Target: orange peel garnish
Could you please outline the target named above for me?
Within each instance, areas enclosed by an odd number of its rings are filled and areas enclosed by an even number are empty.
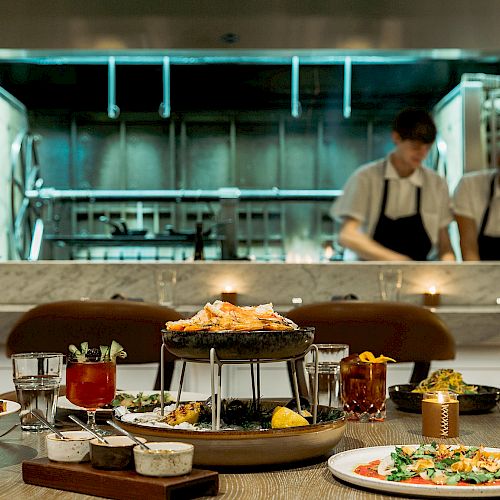
[[[375,357],[373,353],[369,351],[365,351],[359,355],[359,357],[360,361],[368,363],[383,363],[388,361],[395,362],[397,361],[395,359],[382,355]]]

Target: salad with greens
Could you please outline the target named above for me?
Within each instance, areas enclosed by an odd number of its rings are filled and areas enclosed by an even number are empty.
[[[377,473],[389,481],[404,481],[422,484],[434,484],[447,485],[492,483],[498,480],[500,486],[500,452],[487,452],[484,447],[472,447],[460,445],[448,445],[432,443],[415,447],[408,446],[396,447],[394,452],[377,464]]]

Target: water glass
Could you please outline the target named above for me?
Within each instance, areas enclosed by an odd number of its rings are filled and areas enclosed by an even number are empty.
[[[21,426],[23,430],[32,431],[46,430],[46,426],[30,413],[35,409],[40,411],[49,423],[54,424],[64,356],[60,353],[42,353],[20,353],[12,356],[13,368],[13,379],[17,395],[17,399],[21,407],[20,414]]]
[[[401,269],[387,269],[379,272],[378,278],[380,294],[381,301],[398,301],[403,281],[403,273]]]
[[[349,346],[346,344],[316,344],[318,351],[318,404],[323,406],[334,407],[342,407],[340,395],[341,395],[340,375],[340,360],[349,355]],[[315,386],[316,366],[314,360],[313,349],[306,357],[306,370],[309,380],[309,392],[314,395]]]
[[[176,271],[169,270],[167,271],[163,270],[161,271],[157,271],[155,275],[158,303],[163,306],[171,307],[174,305],[175,293],[175,288],[177,280],[177,276]]]

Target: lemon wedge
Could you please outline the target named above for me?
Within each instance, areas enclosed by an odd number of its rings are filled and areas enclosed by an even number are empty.
[[[309,423],[304,417],[290,409],[286,407],[279,406],[274,409],[271,421],[271,427],[275,429],[281,428],[285,428],[302,426],[309,425]]]
[[[368,351],[366,351],[362,353],[359,356],[360,361],[370,363],[383,363],[388,361],[395,362],[397,361],[395,359],[382,355],[375,357],[372,352]]]

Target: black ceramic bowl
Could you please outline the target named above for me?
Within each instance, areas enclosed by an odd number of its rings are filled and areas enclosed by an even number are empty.
[[[97,469],[116,470],[131,469],[135,468],[133,450],[136,445],[131,439],[125,436],[104,436],[109,444],[102,444],[96,439],[90,440],[90,458],[92,466]],[[145,442],[147,441],[143,438],[137,438]]]
[[[493,409],[500,400],[500,389],[494,387],[478,385],[478,393],[474,394],[460,394],[458,397],[460,406],[459,410],[461,414],[485,413]],[[402,410],[419,413],[421,412],[422,393],[415,393],[411,391],[416,387],[416,384],[407,384],[405,385],[397,385],[389,387],[389,395],[398,408]]]
[[[314,338],[314,327],[294,330],[278,331],[269,330],[247,331],[224,331],[218,332],[196,331],[176,331],[162,330],[163,341],[169,351],[180,358],[191,359],[209,359],[210,348],[215,347],[218,359],[229,360],[272,359],[282,359],[295,357],[304,353],[313,342]]]

